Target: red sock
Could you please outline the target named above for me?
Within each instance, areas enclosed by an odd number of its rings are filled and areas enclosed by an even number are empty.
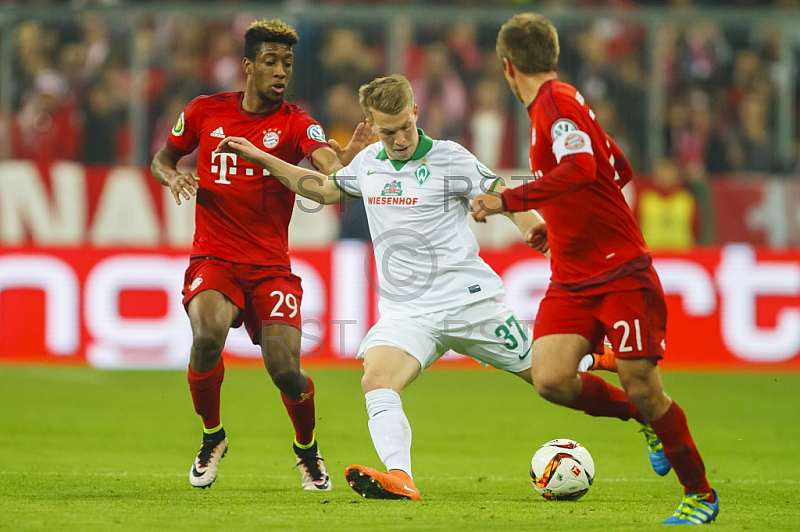
[[[314,437],[315,419],[314,386],[313,382],[309,376],[307,389],[297,398],[292,398],[281,391],[281,397],[294,427],[296,435],[295,436],[296,442],[300,445],[307,445],[312,443]]]
[[[220,426],[220,391],[224,376],[224,365],[221,358],[219,362],[211,371],[203,373],[196,372],[190,367],[188,371],[188,381],[196,413],[202,417],[204,427],[207,429],[213,429]]]
[[[686,493],[694,492],[713,493],[705,475],[705,467],[690,433],[685,415],[681,408],[673,401],[666,413],[660,418],[650,422],[651,426],[663,445],[664,453],[675,471]]]
[[[615,417],[625,421],[631,419],[635,419],[640,422],[645,422],[644,418],[624,391],[610,384],[600,377],[584,372],[578,373],[582,381],[582,387],[581,392],[570,407],[584,412],[589,415],[599,417]]]

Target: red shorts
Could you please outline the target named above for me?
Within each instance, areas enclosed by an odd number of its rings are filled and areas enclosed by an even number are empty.
[[[534,332],[534,339],[553,334],[576,334],[586,337],[595,347],[607,336],[618,358],[653,357],[659,359],[663,357],[667,315],[664,293],[655,270],[651,267],[637,271],[625,277],[606,283],[601,289],[595,288],[584,291],[571,292],[551,285],[539,307]]]
[[[301,319],[300,308],[302,297],[301,279],[286,269],[272,267],[233,263],[218,259],[203,257],[192,257],[185,273],[183,293],[183,307],[188,310],[189,301],[197,294],[204,290],[213,289],[223,294],[239,308],[240,312],[231,327],[239,327],[243,322],[251,338],[255,340],[255,335],[263,326],[278,322],[301,329]]]

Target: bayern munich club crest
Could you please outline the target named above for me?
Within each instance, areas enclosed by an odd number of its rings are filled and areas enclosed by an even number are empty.
[[[583,138],[580,134],[574,133],[570,133],[565,139],[565,146],[568,150],[575,151],[584,148],[585,142]]]
[[[273,131],[268,131],[263,138],[263,144],[267,149],[271,149],[275,147],[279,142],[279,136],[277,132]]]

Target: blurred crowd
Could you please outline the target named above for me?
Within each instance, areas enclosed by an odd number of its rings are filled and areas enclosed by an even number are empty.
[[[664,82],[663,146],[656,151],[674,157],[691,177],[707,172],[780,172],[792,169],[774,156],[780,54],[780,31],[768,25],[729,25],[679,18],[650,35],[645,24],[610,17],[583,24],[561,24],[561,78],[576,85],[590,103],[603,127],[625,147],[637,171],[650,171],[653,161],[647,161],[649,93],[655,71]],[[54,23],[27,21],[14,27],[13,108],[4,110],[10,125],[13,158],[72,159],[89,164],[142,163],[130,160],[131,98],[134,90],[144,91],[148,153],[158,149],[183,106],[196,95],[242,89],[244,77],[241,67],[242,35],[252,17],[244,16],[210,22],[177,15],[146,16],[137,29],[121,28],[96,14]],[[420,123],[431,136],[462,141],[491,167],[510,168],[520,166],[516,107],[504,85],[501,67],[493,52],[496,27],[480,25],[468,13],[445,26],[420,23],[408,29],[411,34],[400,52],[402,71],[411,79],[422,113]],[[359,85],[388,71],[386,27],[325,27],[312,23],[300,23],[295,76],[289,97],[307,108],[336,140],[344,140],[362,115],[355,98]],[[145,84],[135,86],[132,65],[135,51],[147,58]],[[629,1],[581,1],[581,5],[629,5]]]
[[[695,18],[680,9],[656,29],[629,17],[604,16],[585,23],[575,21],[558,24],[562,47],[560,77],[579,88],[606,131],[618,141],[638,173],[675,174],[670,186],[654,186],[656,190],[689,190],[701,211],[709,175],[736,173],[790,174],[798,169],[776,156],[779,81],[786,78],[780,28],[767,24],[751,24],[744,15],[740,23],[721,23]],[[42,160],[75,160],[90,165],[145,164],[164,142],[183,107],[196,95],[243,89],[244,75],[241,65],[244,32],[255,16],[235,13],[225,20],[194,18],[189,9],[142,16],[134,26],[91,12],[72,11],[70,16],[57,21],[28,20],[0,30],[13,32],[13,56],[10,109],[0,109],[11,157]],[[397,64],[411,81],[420,109],[419,124],[429,136],[460,141],[491,168],[525,168],[527,158],[520,135],[528,135],[525,118],[507,88],[494,49],[497,27],[477,21],[468,10],[459,10],[448,24],[417,22],[393,33],[402,46],[390,48],[387,24],[336,26],[292,19],[300,36],[288,99],[302,106],[323,125],[328,136],[344,144],[363,115],[357,101],[357,88]],[[651,0],[592,0],[533,2],[494,1],[539,9],[576,6],[627,9],[665,4]],[[798,10],[798,0],[754,1],[672,0],[673,7],[736,5]],[[653,78],[663,81],[661,120],[650,120]],[[34,4],[106,5],[128,2],[78,0]],[[133,118],[144,122],[146,140],[132,138]],[[653,127],[662,128],[655,151],[651,145]],[[792,52],[796,74],[800,42]],[[147,59],[138,71],[133,64],[136,57]],[[131,105],[138,90],[141,106]],[[131,147],[140,144],[138,161]],[[800,93],[793,108],[800,109]]]
[[[512,5],[527,5],[537,9],[548,9],[561,6],[574,7],[627,8],[641,6],[702,7],[760,7],[769,6],[797,8],[797,0],[301,0],[305,4],[346,4],[350,5],[401,4],[405,5],[442,4],[507,6]],[[133,3],[137,0],[0,0],[0,4],[70,5],[80,7],[117,5]],[[166,0],[166,4],[199,3],[195,0]],[[248,0],[221,0],[225,3],[236,4],[246,4]],[[270,3],[280,3],[280,0],[276,0]]]

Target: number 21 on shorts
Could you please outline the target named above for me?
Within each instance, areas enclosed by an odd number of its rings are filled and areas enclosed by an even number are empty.
[[[633,328],[626,320],[620,320],[613,324],[613,329],[622,329],[622,336],[617,353],[633,352],[633,346],[629,342],[635,342],[637,351],[642,352],[642,343],[640,323],[640,319],[635,319],[633,322]],[[633,338],[630,338],[632,328],[633,330]]]
[[[270,317],[286,317],[293,318],[297,313],[299,309],[297,299],[295,295],[290,293],[286,294],[279,290],[275,290],[270,293],[270,297],[277,297],[276,302],[270,314]]]

